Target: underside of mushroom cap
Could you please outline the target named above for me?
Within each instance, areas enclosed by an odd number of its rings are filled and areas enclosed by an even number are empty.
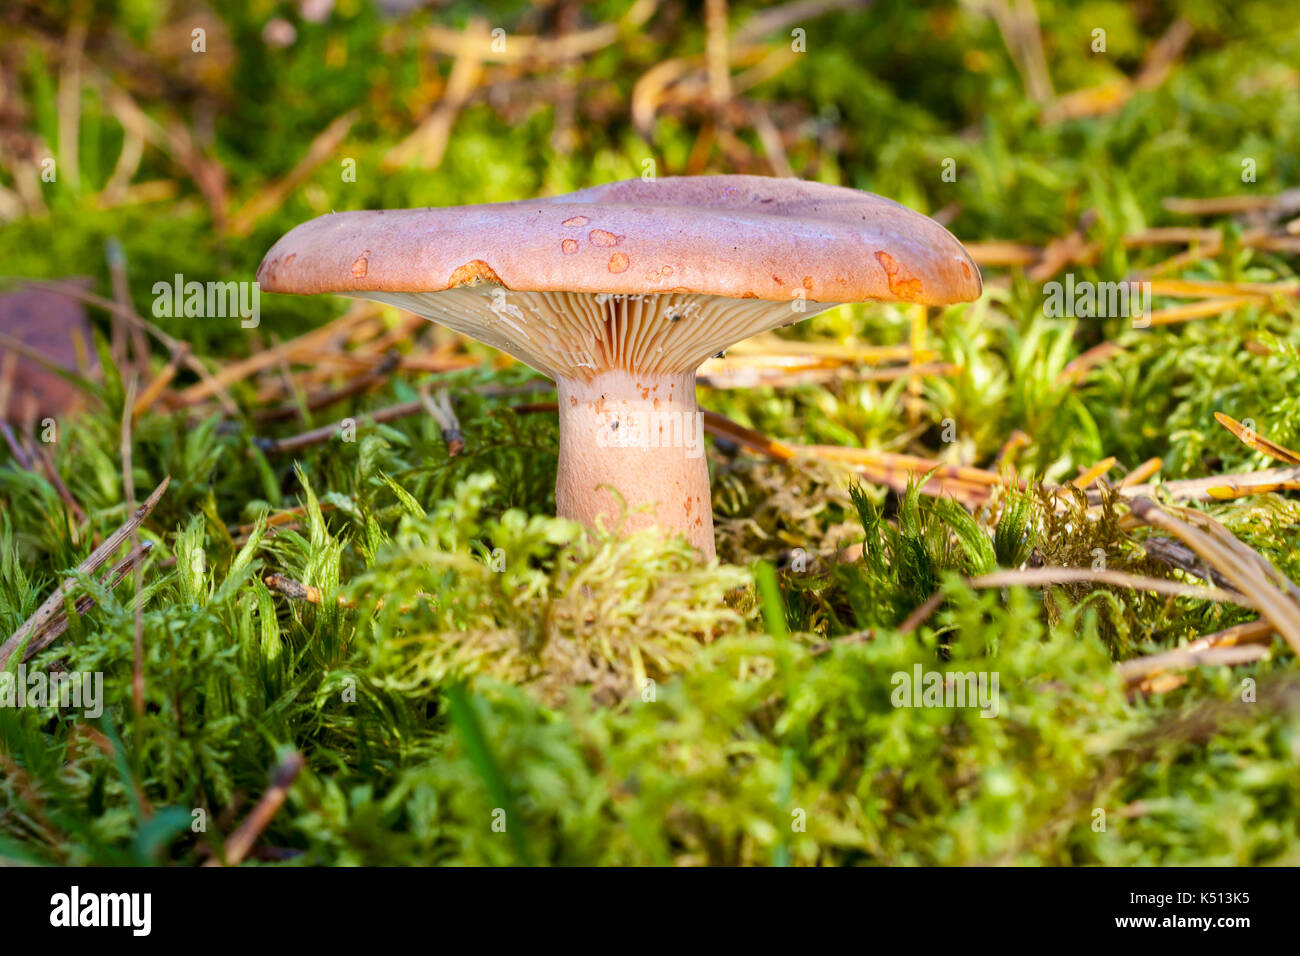
[[[781,302],[676,293],[633,295],[561,292],[517,292],[491,282],[430,293],[367,292],[358,296],[399,306],[507,353],[548,376],[588,380],[608,370],[670,375],[696,370],[703,361],[742,340],[833,307],[835,303]]]
[[[981,290],[979,271],[959,242],[938,223],[887,199],[856,190],[796,180],[749,176],[704,176],[621,181],[551,198],[473,206],[348,212],[325,215],[294,228],[269,251],[257,274],[263,291],[294,293],[433,293],[487,282],[515,292],[699,295],[789,303],[797,299],[825,303],[881,300],[940,305],[977,298]]]

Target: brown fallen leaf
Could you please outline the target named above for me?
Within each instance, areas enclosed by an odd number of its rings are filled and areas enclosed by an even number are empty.
[[[86,391],[57,373],[61,369],[75,379],[97,374],[98,358],[93,346],[90,324],[84,307],[74,300],[38,288],[24,288],[0,295],[0,417],[26,430],[46,417],[58,419],[82,406]],[[78,280],[78,284],[89,287],[89,280]]]

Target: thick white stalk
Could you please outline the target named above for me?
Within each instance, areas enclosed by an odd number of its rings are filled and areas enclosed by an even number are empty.
[[[558,378],[560,452],[556,491],[557,513],[590,526],[615,527],[621,511],[615,488],[629,509],[622,527],[623,534],[653,525],[668,534],[681,534],[708,560],[715,556],[711,500],[702,421],[695,395],[696,374],[648,375],[616,371],[599,374],[588,381]]]

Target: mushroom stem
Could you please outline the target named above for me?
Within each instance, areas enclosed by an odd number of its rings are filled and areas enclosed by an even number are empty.
[[[590,526],[614,527],[621,510],[616,490],[628,507],[621,534],[652,526],[684,537],[708,560],[715,556],[709,478],[703,438],[703,422],[695,397],[696,372],[673,374],[643,374],[612,370],[585,380],[557,377],[560,432],[556,500],[558,514]]]

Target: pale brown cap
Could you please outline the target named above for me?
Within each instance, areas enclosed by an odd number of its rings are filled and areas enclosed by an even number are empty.
[[[795,297],[828,304],[882,299],[939,305],[976,299],[982,290],[979,270],[959,242],[937,222],[885,198],[852,189],[796,180],[748,176],[704,176],[621,181],[550,198],[475,206],[334,213],[299,225],[274,245],[257,271],[262,290],[287,293],[430,293],[487,281],[517,292],[602,293],[620,295],[675,293],[788,302]]]

